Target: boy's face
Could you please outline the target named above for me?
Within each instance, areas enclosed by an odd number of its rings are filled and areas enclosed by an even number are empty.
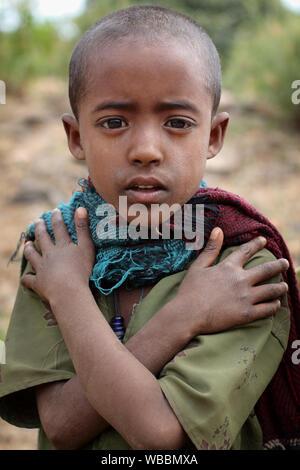
[[[205,169],[206,159],[214,156],[221,150],[228,121],[228,113],[220,113],[211,123],[212,97],[204,85],[202,65],[195,52],[176,41],[161,46],[147,45],[142,41],[133,43],[128,40],[120,44],[116,41],[101,51],[101,55],[90,64],[87,80],[87,92],[81,100],[79,107],[79,124],[71,115],[63,115],[63,121],[68,138],[70,149],[75,158],[86,160],[90,178],[98,192],[105,200],[119,210],[119,196],[127,196],[127,207],[134,203],[141,203],[147,206],[165,203],[170,206],[175,203],[182,205],[188,201],[196,191],[201,181]]]

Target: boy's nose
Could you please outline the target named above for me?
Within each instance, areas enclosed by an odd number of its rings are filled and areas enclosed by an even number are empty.
[[[149,135],[147,137],[145,136],[137,141],[133,143],[128,153],[128,158],[131,164],[139,165],[144,166],[152,164],[153,165],[159,165],[163,160],[163,152],[160,146],[159,138]]]

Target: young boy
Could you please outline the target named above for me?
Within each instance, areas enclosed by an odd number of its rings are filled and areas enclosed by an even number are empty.
[[[291,263],[275,257],[264,248],[266,241],[257,235],[264,234],[272,251],[288,259],[288,253],[276,229],[237,197],[218,190],[198,189],[204,172],[206,159],[214,157],[222,147],[228,120],[228,113],[216,114],[219,102],[221,75],[218,55],[210,39],[201,28],[183,15],[159,7],[132,7],[106,16],[86,32],[75,49],[70,64],[70,100],[74,116],[64,114],[63,121],[72,155],[87,162],[89,180],[83,182],[83,191],[74,193],[70,203],[43,215],[28,231],[36,239],[25,244],[21,271],[22,277],[6,340],[7,364],[2,367],[0,411],[2,417],[19,426],[40,428],[39,449],[257,449],[284,444],[275,439],[298,438],[291,432],[275,433],[270,412],[276,405],[264,392],[278,371],[289,340],[290,310],[293,318],[298,302]],[[158,204],[205,204],[205,248],[200,252],[185,249],[183,240],[100,239],[96,232],[100,218],[97,209],[107,202],[120,211],[120,196],[126,196],[128,211],[122,214],[132,223],[131,207],[138,202],[147,208],[143,224],[153,225]],[[287,284],[281,281],[281,272],[289,283],[289,306],[287,299]]]

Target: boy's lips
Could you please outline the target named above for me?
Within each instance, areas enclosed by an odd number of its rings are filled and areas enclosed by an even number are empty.
[[[144,176],[140,176],[134,178],[129,181],[127,186],[125,189],[125,194],[129,197],[129,202],[144,203],[157,203],[165,196],[166,192],[166,187],[159,178]]]
[[[129,189],[125,190],[125,192],[128,197],[129,202],[132,203],[142,203],[146,204],[157,203],[161,202],[165,195],[165,190],[161,189],[152,189],[154,190],[146,189]]]

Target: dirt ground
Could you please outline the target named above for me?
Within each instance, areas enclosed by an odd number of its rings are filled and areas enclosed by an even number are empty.
[[[87,176],[84,164],[79,163],[70,155],[60,117],[62,113],[70,111],[67,99],[67,85],[55,79],[45,79],[37,82],[29,88],[26,94],[21,97],[8,96],[6,105],[0,105],[0,159],[1,163],[0,202],[1,241],[0,250],[0,338],[4,339],[17,290],[20,265],[16,262],[7,266],[8,261],[15,249],[21,232],[37,217],[46,210],[52,209],[62,201],[67,202],[76,186],[77,178]],[[267,216],[280,230],[286,241],[295,264],[300,266],[300,200],[299,196],[300,170],[300,137],[298,133],[274,125],[265,110],[260,106],[245,109],[228,93],[224,92],[221,109],[230,111],[231,120],[224,148],[216,158],[208,162],[205,179],[209,186],[217,186],[241,195]],[[17,428],[0,419],[0,449],[36,449],[37,431]]]

